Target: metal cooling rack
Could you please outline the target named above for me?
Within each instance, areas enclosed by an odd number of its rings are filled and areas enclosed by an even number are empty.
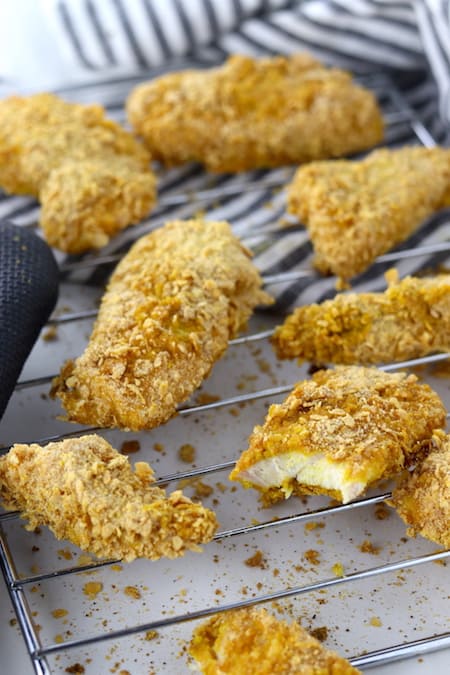
[[[226,357],[216,365],[211,376],[180,414],[161,428],[138,434],[104,430],[103,435],[117,448],[131,438],[140,442],[140,450],[130,458],[148,460],[160,476],[158,484],[200,493],[205,504],[216,509],[221,527],[213,542],[204,547],[203,554],[190,554],[177,561],[138,561],[124,566],[118,561],[92,561],[70,544],[56,541],[47,531],[26,533],[16,513],[0,513],[0,560],[8,592],[35,672],[41,675],[69,672],[104,673],[180,673],[188,671],[185,646],[197,621],[220,611],[262,603],[286,618],[301,618],[303,625],[311,630],[327,628],[327,642],[362,670],[450,648],[450,632],[443,630],[448,619],[448,569],[445,564],[450,551],[438,551],[429,541],[406,539],[404,524],[383,505],[389,494],[389,485],[356,502],[337,506],[319,497],[293,499],[264,511],[258,506],[256,494],[228,484],[225,479],[254,425],[263,421],[268,403],[279,401],[295,382],[308,376],[306,370],[291,363],[277,362],[267,340],[279,318],[256,314],[246,335],[232,341]],[[46,398],[49,376],[61,362],[82,352],[101,289],[66,280],[57,312],[49,323],[57,327],[58,341],[39,340],[27,364],[1,426],[3,452],[13,442],[43,441],[87,432],[54,419],[60,408]],[[212,188],[203,174],[193,171],[189,192],[177,192],[177,180],[170,174],[163,180],[158,212],[137,228],[141,234],[171,218],[187,217],[202,207],[210,218],[216,217],[216,200],[282,186],[292,174],[284,170],[219,179]],[[379,95],[388,122],[387,141],[398,124],[412,128],[420,144],[435,145],[432,136],[384,75],[366,81]],[[433,242],[385,255],[374,264],[410,261],[422,255],[449,252],[447,241]],[[261,234],[278,236],[279,229],[272,224],[281,216],[283,199],[279,193],[261,223],[243,239],[253,245]],[[107,252],[75,261],[61,260],[61,271],[77,273],[118,260]],[[266,286],[315,275],[307,267],[289,274],[265,275]],[[27,227],[36,221],[36,210],[21,211],[22,202],[12,201],[12,217]],[[195,446],[196,456],[193,465],[185,471],[176,451],[185,443]],[[422,375],[450,403],[448,383],[428,370]],[[432,367],[434,362],[448,358],[448,354],[386,367]]]

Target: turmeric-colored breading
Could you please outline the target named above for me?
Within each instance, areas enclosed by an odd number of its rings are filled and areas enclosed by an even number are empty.
[[[103,558],[119,558],[130,561],[141,556],[154,560],[163,557],[176,558],[189,550],[199,551],[199,544],[211,541],[217,527],[217,522],[214,513],[199,504],[195,504],[178,490],[167,496],[164,490],[152,485],[154,481],[153,470],[146,462],[137,462],[133,471],[127,458],[114,449],[102,438],[96,435],[88,435],[80,438],[71,438],[45,446],[16,444],[0,461],[0,501],[6,509],[21,511],[21,515],[29,521],[27,528],[31,530],[40,525],[47,525],[58,539],[67,539],[86,551]]]
[[[263,608],[245,608],[238,610],[225,612],[214,616],[195,630],[189,647],[189,654],[195,659],[199,669],[205,675],[357,675],[360,671],[353,667],[347,660],[325,647],[296,622],[289,624],[285,621],[277,619]]]
[[[411,536],[421,535],[441,545],[446,548],[450,548],[450,436],[437,429],[432,439],[432,449],[428,456],[414,468],[411,474],[406,474],[401,478],[397,487],[393,492],[390,504],[396,508],[398,513],[408,526],[407,533]]]
[[[106,118],[102,107],[97,105],[82,105],[66,102],[52,94],[44,93],[25,97],[13,96],[0,102],[0,186],[8,192],[15,194],[28,194],[38,198],[42,205],[40,222],[47,240],[53,246],[69,253],[80,253],[91,248],[98,248],[106,244],[110,237],[129,225],[137,222],[147,215],[155,202],[155,178],[149,166],[150,156],[147,150],[130,134],[113,121]]]
[[[296,54],[291,56],[257,59],[236,55],[229,58],[223,66],[207,70],[190,70],[168,74],[138,86],[131,93],[127,102],[128,117],[135,130],[144,140],[154,157],[171,166],[194,160],[204,164],[213,172],[235,172],[262,167],[273,167],[310,161],[314,159],[337,157],[372,147],[383,138],[383,122],[378,105],[372,93],[355,84],[347,72],[325,67],[307,54]]]
[[[384,293],[344,293],[322,303],[298,307],[273,334],[272,343],[278,357],[283,359],[298,358],[300,363],[305,360],[317,364],[337,363],[366,365],[387,362],[394,362],[421,357],[437,351],[450,351],[450,275],[440,275],[433,278],[417,278],[407,277],[399,282],[395,272],[390,278],[390,285]]]
[[[405,147],[397,150],[383,149],[374,151],[361,161],[342,161],[314,162],[298,169],[288,189],[288,211],[298,217],[307,227],[315,252],[315,265],[319,271],[326,274],[331,273],[346,280],[368,268],[375,258],[404,240],[418,228],[428,216],[450,203],[450,148]]]
[[[230,476],[231,480],[238,480],[246,487],[253,487],[261,491],[266,504],[288,497],[292,494],[326,494],[345,503],[364,493],[369,486],[380,479],[391,477],[413,462],[427,451],[433,430],[446,424],[446,409],[438,396],[428,385],[419,383],[416,376],[403,373],[387,373],[377,369],[354,366],[338,366],[333,370],[322,370],[315,373],[311,380],[300,382],[281,405],[271,405],[263,426],[256,426],[249,440],[249,447],[240,457]]]
[[[54,384],[52,393],[61,399],[69,420],[104,427],[117,427],[137,430],[151,428],[165,422],[175,414],[177,405],[188,398],[200,384],[226,349],[229,341],[244,326],[256,305],[271,302],[270,296],[260,289],[262,279],[250,259],[250,254],[233,235],[227,222],[173,221],[137,241],[115,270],[102,301],[98,316],[86,351],[75,361],[66,362]]]

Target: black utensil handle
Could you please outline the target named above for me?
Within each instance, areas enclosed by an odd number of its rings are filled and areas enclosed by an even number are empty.
[[[55,305],[58,293],[58,268],[52,252],[48,245],[32,232],[6,221],[0,221],[0,419],[3,414],[17,381],[23,366],[39,334]]]

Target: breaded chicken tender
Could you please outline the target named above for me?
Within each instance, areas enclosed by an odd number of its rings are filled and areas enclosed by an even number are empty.
[[[298,169],[288,189],[288,211],[298,217],[307,227],[315,252],[315,267],[324,274],[332,273],[345,281],[367,269],[377,256],[382,254],[404,240],[416,230],[427,217],[450,203],[450,148],[405,147],[400,149],[382,149],[374,151],[361,161],[349,161],[343,160],[311,163]]]
[[[46,446],[17,444],[4,456],[0,458],[0,501],[6,509],[21,511],[22,517],[28,520],[27,529],[31,530],[41,525],[47,525],[57,538],[69,540],[84,550],[102,558],[120,558],[128,562],[140,556],[154,560],[164,557],[173,558],[183,555],[187,550],[199,551],[199,544],[211,541],[217,527],[217,522],[214,513],[199,504],[195,504],[178,490],[167,497],[165,491],[153,485],[154,479],[152,468],[145,462],[137,462],[133,471],[127,458],[115,450],[102,438],[95,434],[51,443]]]
[[[168,74],[138,86],[131,93],[127,102],[128,119],[137,133],[142,137],[153,156],[167,165],[176,165],[193,160],[201,162],[212,172],[235,172],[264,167],[273,167],[310,161],[314,159],[337,157],[372,147],[383,138],[383,122],[377,102],[372,93],[355,84],[348,73],[324,66],[307,54],[296,54],[291,56],[259,59],[236,55],[229,58],[223,66],[206,70],[189,70]]]
[[[392,271],[386,276],[391,283],[385,292],[373,293],[344,293],[322,303],[296,308],[281,326],[277,327],[271,341],[278,358],[285,359],[297,358],[301,362],[306,360],[316,364],[338,363],[366,365],[399,361],[421,357],[437,351],[450,351],[450,275],[445,274],[430,278],[417,278],[407,277],[399,282],[396,272]]]
[[[155,203],[156,179],[149,167],[150,156],[147,150],[117,123],[106,118],[102,107],[97,105],[82,105],[66,102],[52,94],[43,93],[24,97],[14,96],[0,102],[0,186],[9,193],[31,195],[38,198],[42,205],[40,222],[47,240],[53,246],[69,253],[80,253],[89,249],[103,247],[115,233],[145,217]]]
[[[165,422],[176,413],[176,407],[198,387],[227,348],[228,342],[246,323],[256,305],[271,302],[270,296],[261,290],[261,277],[251,261],[249,253],[234,236],[227,222],[208,222],[192,220],[171,222],[137,241],[117,267],[110,280],[87,349],[77,360],[67,362],[54,382],[52,393],[60,398],[66,411],[68,420],[105,427],[117,427],[136,430],[152,428]]]
[[[270,406],[264,425],[255,427],[249,441],[249,447],[240,457],[230,476],[231,480],[238,480],[246,487],[253,487],[261,491],[264,503],[269,504],[294,494],[326,494],[342,502],[346,503],[364,493],[367,488],[378,480],[391,477],[413,462],[427,451],[433,430],[444,426],[446,421],[445,407],[439,397],[428,385],[419,383],[416,376],[403,373],[387,373],[377,369],[354,366],[338,366],[333,370],[322,370],[315,373],[311,379],[298,384],[282,404]]]
[[[432,438],[432,449],[428,456],[414,468],[411,474],[405,474],[400,480],[389,503],[396,508],[399,515],[408,526],[407,533],[411,536],[421,535],[441,545],[446,548],[450,548],[450,436],[437,429]]]
[[[195,630],[189,648],[189,653],[196,661],[201,672],[205,675],[357,675],[360,671],[350,665],[348,661],[334,652],[327,649],[296,622],[289,624],[285,621],[277,619],[263,608],[246,608],[238,610],[225,612],[214,616]]]

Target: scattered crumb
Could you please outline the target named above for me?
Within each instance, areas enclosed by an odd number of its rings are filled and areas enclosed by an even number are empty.
[[[320,556],[319,552],[313,549],[309,549],[303,554],[303,558],[307,560],[310,564],[316,565],[320,564]]]
[[[123,442],[120,448],[121,453],[126,455],[138,452],[140,449],[140,442],[137,440],[128,440]]]
[[[75,663],[75,664],[66,668],[65,671],[67,673],[76,674],[80,674],[85,673],[85,670],[84,666],[79,663]]]
[[[42,339],[47,342],[57,340],[58,338],[57,325],[53,325],[48,327],[46,331],[42,334]]]
[[[264,555],[261,550],[257,550],[254,555],[250,557],[244,561],[245,565],[252,567],[258,567],[261,569],[266,569],[267,565],[265,560]]]
[[[103,584],[100,582],[87,582],[83,587],[83,592],[87,597],[91,599],[95,599],[98,594],[103,590]]]
[[[364,540],[358,547],[360,551],[364,553],[368,553],[374,555],[378,555],[381,549],[381,547],[373,545],[371,541],[369,540]]]
[[[195,483],[195,495],[200,498],[208,497],[214,492],[213,487],[205,483],[200,480],[196,480]]]
[[[375,508],[375,517],[379,520],[384,520],[388,518],[391,514],[390,510],[383,504],[378,504]]]
[[[54,636],[54,642],[57,644],[62,644],[64,641],[64,639],[62,635],[60,634],[58,634]]]
[[[181,461],[188,463],[192,463],[195,461],[195,457],[196,451],[195,447],[188,443],[184,444],[179,448],[178,455]]]
[[[328,630],[326,626],[322,626],[308,631],[311,635],[321,642],[323,642],[327,639],[328,635]]]
[[[144,640],[149,641],[156,639],[159,635],[158,631],[154,630],[148,630],[145,634]]]
[[[382,622],[381,621],[378,617],[374,616],[370,618],[369,623],[372,626],[376,627],[380,627],[382,626]]]
[[[93,559],[90,555],[84,554],[80,554],[77,561],[78,566],[85,566],[90,564],[93,563]]]
[[[73,558],[73,553],[68,549],[59,549],[57,552],[59,556],[60,556],[66,560],[72,560]]]
[[[111,570],[119,572],[123,571],[123,569],[122,565],[118,564],[114,564],[110,566],[110,568]]]
[[[306,523],[304,527],[306,533],[307,532],[312,531],[317,529],[321,529],[325,527],[325,523],[321,522],[311,521],[307,523]]]
[[[13,618],[9,620],[9,624],[12,628],[13,627],[17,625],[17,619],[15,618]]]
[[[164,451],[164,445],[160,443],[154,443],[153,448],[156,452],[163,453]]]
[[[69,612],[68,611],[67,609],[59,608],[58,609],[52,610],[51,613],[54,618],[61,618],[67,616]]]
[[[220,400],[220,396],[207,393],[208,392],[202,392],[197,395],[196,400],[197,404],[200,405],[205,405],[216,402]]]
[[[342,564],[343,563],[338,562],[339,563],[335,563],[332,567],[332,570],[333,572],[336,577],[343,577],[344,575],[344,568]]]
[[[133,586],[126,586],[124,589],[124,593],[130,597],[134,599],[138,599],[142,598],[140,590],[137,587]]]

